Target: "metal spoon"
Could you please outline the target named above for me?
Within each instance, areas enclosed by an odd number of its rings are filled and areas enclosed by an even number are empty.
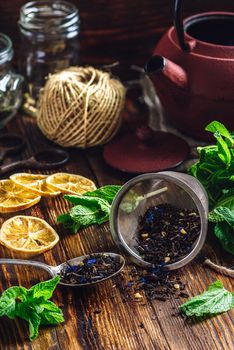
[[[36,267],[41,268],[47,271],[51,276],[52,277],[59,275],[62,270],[66,267],[68,262],[71,265],[76,265],[84,260],[86,258],[91,256],[89,255],[84,255],[86,256],[82,256],[74,258],[63,263],[57,266],[51,266],[46,264],[42,262],[29,260],[17,259],[10,259],[4,258],[0,259],[0,264],[20,265],[24,265]],[[79,287],[88,286],[102,282],[115,276],[120,273],[123,268],[125,264],[125,260],[123,256],[118,254],[112,253],[95,253],[95,256],[100,256],[107,255],[117,260],[121,263],[121,267],[116,271],[112,274],[102,279],[96,280],[95,279],[91,282],[85,283],[73,284],[61,282],[58,283],[61,285],[72,287]]]

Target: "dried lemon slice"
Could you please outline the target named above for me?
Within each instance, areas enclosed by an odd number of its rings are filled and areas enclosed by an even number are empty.
[[[14,212],[26,209],[34,205],[40,201],[41,197],[37,194],[33,193],[29,190],[21,187],[16,184],[12,181],[7,179],[8,180],[1,180],[0,183],[0,212],[3,213],[7,213]]]
[[[73,174],[65,173],[56,173],[52,175],[51,175],[46,179],[46,183],[51,187],[55,189],[59,190],[64,193],[74,194],[81,195],[86,192],[89,191],[95,190],[96,188],[95,184],[89,179],[82,176]]]
[[[60,194],[60,191],[56,190],[55,190],[47,185],[46,181],[47,175],[38,174],[22,173],[18,173],[11,176],[10,177],[11,180],[18,185],[24,188],[42,196],[52,197]]]
[[[59,240],[59,236],[55,231],[48,223],[41,219],[36,217],[26,216],[15,216],[4,222],[1,228],[0,233],[0,242],[7,247],[15,251],[22,252],[20,253],[37,254],[42,253],[52,248]]]

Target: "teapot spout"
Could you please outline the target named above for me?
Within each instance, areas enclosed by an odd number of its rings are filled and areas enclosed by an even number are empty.
[[[150,77],[153,82],[155,86],[157,86],[159,81],[166,81],[171,83],[178,87],[185,89],[187,89],[188,85],[188,79],[187,74],[184,70],[183,68],[162,56],[158,56],[156,55],[151,57],[145,66],[145,71],[149,77]]]

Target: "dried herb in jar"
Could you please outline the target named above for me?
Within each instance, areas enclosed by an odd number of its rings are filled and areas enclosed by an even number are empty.
[[[138,245],[136,248],[144,260],[153,264],[156,266],[164,266],[162,265],[173,263],[180,260],[191,252],[192,248],[200,233],[200,218],[198,212],[195,210],[186,209],[182,208],[178,208],[170,204],[162,204],[148,208],[143,217],[140,217],[138,228],[138,238],[137,236]]]

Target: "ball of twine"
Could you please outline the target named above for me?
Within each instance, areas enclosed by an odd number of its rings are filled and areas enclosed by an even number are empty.
[[[47,81],[40,97],[37,121],[39,127],[47,138],[65,147],[77,147],[86,148],[106,143],[114,136],[117,131],[121,121],[121,112],[123,108],[125,100],[125,89],[121,82],[111,77],[109,73],[98,70],[92,67],[71,67],[58,73],[51,75]]]

